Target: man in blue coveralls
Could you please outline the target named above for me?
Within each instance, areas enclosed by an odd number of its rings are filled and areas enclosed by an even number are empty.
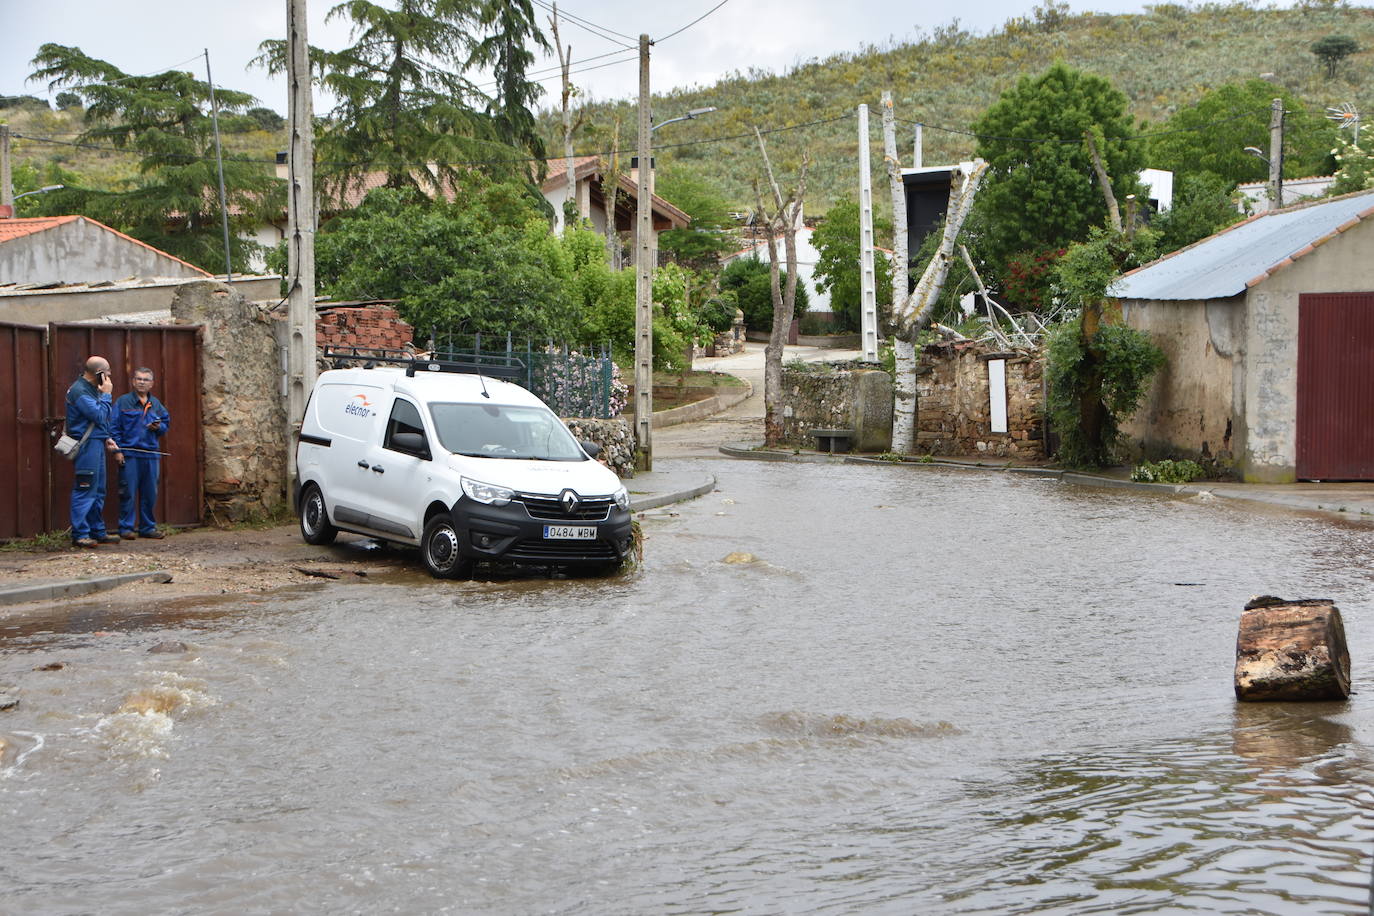
[[[75,472],[70,511],[73,544],[78,547],[93,548],[100,544],[113,544],[121,541],[118,536],[107,533],[103,518],[103,511],[106,488],[106,452],[115,450],[115,440],[111,437],[112,393],[113,384],[108,361],[102,357],[92,356],[85,362],[83,374],[70,387],[66,395],[66,432],[71,437],[85,440],[75,459]]]
[[[161,440],[169,427],[170,415],[162,403],[150,393],[154,380],[154,373],[149,368],[137,368],[132,375],[132,390],[115,401],[113,411],[114,435],[119,447],[115,460],[120,464],[119,479],[120,512],[119,517],[120,536],[124,538],[136,537],[159,539],[164,535],[157,529],[154,516],[159,477]]]

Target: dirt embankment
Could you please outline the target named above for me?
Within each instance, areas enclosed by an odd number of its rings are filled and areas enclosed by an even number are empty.
[[[94,549],[10,550],[0,552],[0,582],[7,586],[83,579],[165,569],[173,575],[171,583],[155,586],[159,597],[255,593],[290,585],[333,579],[360,579],[406,568],[418,561],[401,550],[377,547],[370,539],[341,534],[335,545],[320,548],[303,543],[297,526],[291,523],[267,528],[227,530],[204,528],[175,533],[162,540],[136,539]]]

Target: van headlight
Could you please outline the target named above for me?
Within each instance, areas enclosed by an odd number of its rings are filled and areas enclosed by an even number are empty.
[[[513,490],[463,477],[461,481],[462,490],[467,497],[479,503],[495,506],[504,506],[511,502],[515,495]]]
[[[630,505],[630,500],[628,492],[624,486],[620,486],[613,495],[614,502],[621,510],[628,510]]]

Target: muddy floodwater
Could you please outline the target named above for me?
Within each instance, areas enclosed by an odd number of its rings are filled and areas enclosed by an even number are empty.
[[[20,913],[282,912],[645,913],[1057,913],[1356,914],[1368,909],[1374,774],[1374,528],[1205,501],[1080,488],[1037,478],[907,468],[702,461],[691,467],[718,476],[720,491],[647,518],[644,567],[617,578],[436,583],[419,571],[382,583],[331,582],[257,599],[170,604],[121,598],[0,622],[0,683],[15,685],[22,704],[0,716],[1,911]],[[1356,693],[1348,703],[1237,705],[1231,680],[1237,622],[1246,599],[1256,594],[1334,598],[1345,616]]]

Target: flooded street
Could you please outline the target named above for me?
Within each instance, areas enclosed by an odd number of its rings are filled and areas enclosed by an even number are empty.
[[[1011,475],[890,467],[705,460],[687,462],[719,479],[720,491],[645,518],[645,565],[619,578],[438,583],[419,569],[381,583],[333,582],[257,598],[137,605],[131,596],[0,622],[0,682],[17,686],[22,705],[0,716],[0,811],[9,854],[0,858],[4,912],[854,913],[1366,913],[1374,837],[1374,574],[1368,567],[1374,528]],[[1236,704],[1231,679],[1237,623],[1247,598],[1257,594],[1334,598],[1344,615],[1356,693],[1346,704]]]

